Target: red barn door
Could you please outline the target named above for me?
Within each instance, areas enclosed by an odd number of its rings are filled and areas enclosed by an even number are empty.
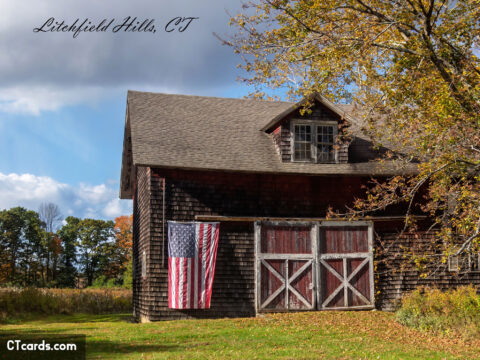
[[[351,223],[347,226],[320,226],[319,233],[319,308],[326,309],[373,308],[373,260],[371,239],[368,226],[358,226]]]
[[[332,222],[326,221],[307,223],[265,222],[256,224],[256,295],[258,311],[287,311],[291,310],[367,309],[374,308],[373,263],[372,243],[373,233],[372,224],[367,222]]]
[[[261,226],[257,248],[257,294],[258,310],[265,311],[307,310],[315,307],[315,242],[312,236],[312,225],[299,225],[267,223]]]

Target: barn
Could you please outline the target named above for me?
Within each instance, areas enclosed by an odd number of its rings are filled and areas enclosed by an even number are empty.
[[[373,176],[380,179],[397,174],[400,170],[391,164],[374,161],[383,149],[374,149],[368,138],[361,134],[359,122],[351,114],[351,106],[334,104],[318,94],[308,99],[312,110],[303,114],[301,103],[164,94],[129,91],[127,98],[120,190],[121,199],[133,199],[133,301],[135,318],[140,321],[174,319],[254,316],[263,312],[372,309],[393,310],[404,293],[420,285],[434,285],[444,288],[461,284],[480,283],[480,273],[471,271],[458,276],[443,266],[427,278],[421,278],[416,268],[403,266],[402,254],[415,249],[436,257],[432,231],[419,236],[399,232],[403,226],[403,208],[396,207],[357,221],[340,221],[326,218],[328,208],[342,210],[365,192],[364,187]],[[168,221],[187,222],[220,222],[220,228],[213,290],[210,309],[171,309],[168,305]],[[413,166],[400,171],[414,172]]]

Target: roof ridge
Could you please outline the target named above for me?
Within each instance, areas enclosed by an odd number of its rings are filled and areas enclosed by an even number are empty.
[[[254,98],[241,98],[229,97],[211,96],[207,96],[187,94],[168,93],[164,93],[148,91],[142,91],[127,89],[127,98],[131,93],[142,94],[161,95],[166,96],[170,96],[196,98],[211,99],[228,100],[251,101],[267,103],[274,103],[279,104],[277,103],[288,104],[295,104],[292,102],[286,101],[270,100]]]

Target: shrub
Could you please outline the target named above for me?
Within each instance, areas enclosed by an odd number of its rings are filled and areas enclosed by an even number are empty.
[[[5,319],[11,317],[15,317],[21,314],[33,313],[49,315],[58,314],[67,314],[80,313],[99,314],[129,312],[131,311],[132,303],[131,291],[122,289],[50,289],[30,288],[18,289],[12,288],[10,289],[0,289],[0,318]]]
[[[472,337],[480,335],[480,297],[473,286],[468,286],[450,290],[444,292],[438,289],[426,288],[420,288],[405,296],[402,300],[402,305],[396,314],[397,320],[404,325],[422,330],[438,332],[447,335],[462,335],[466,337]]]
[[[109,279],[102,275],[94,279],[91,286],[88,287],[91,288],[110,288],[108,289],[122,288],[123,280],[123,279],[118,280],[114,278]]]

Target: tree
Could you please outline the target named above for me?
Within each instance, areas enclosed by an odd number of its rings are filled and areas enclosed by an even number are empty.
[[[60,287],[70,287],[72,288],[76,286],[75,280],[77,276],[77,270],[75,266],[77,262],[76,248],[78,228],[80,221],[78,218],[70,216],[65,219],[66,223],[59,229],[58,234],[61,246],[61,252],[59,258],[59,275],[57,279],[57,285]]]
[[[125,270],[123,274],[123,287],[128,289],[132,289],[133,283],[133,258],[130,258],[125,268]]]
[[[42,224],[42,226],[46,232],[44,239],[45,259],[45,274],[46,282],[55,281],[57,270],[57,260],[60,249],[59,239],[55,234],[56,231],[60,223],[63,218],[57,205],[53,203],[42,203],[39,208],[38,214]]]
[[[41,227],[41,222],[36,212],[20,207],[16,207],[8,210],[4,210],[0,212],[0,257],[2,274],[0,277],[11,284],[22,285],[38,284],[40,269],[41,259],[39,255],[43,252],[41,239],[44,237]]]
[[[388,143],[391,149],[396,151],[395,160],[400,166],[412,162],[418,164],[418,174],[411,176],[397,176],[373,184],[365,198],[356,201],[349,215],[358,216],[370,211],[381,210],[393,204],[404,203],[406,207],[406,228],[415,231],[415,221],[411,215],[413,210],[429,214],[440,229],[439,235],[446,245],[444,254],[478,250],[480,230],[480,123],[477,118],[480,111],[480,65],[478,56],[480,41],[480,2],[476,0],[455,1],[439,0],[262,0],[244,5],[245,12],[234,17],[231,22],[237,29],[236,35],[224,42],[244,57],[242,67],[249,75],[243,81],[255,86],[254,96],[265,96],[261,89],[268,87],[275,89],[287,88],[287,96],[293,101],[319,91],[336,102],[349,97],[362,110],[359,114],[365,121],[365,131],[380,145]]]
[[[125,276],[130,276],[124,272],[126,272],[127,268],[131,262],[132,254],[132,233],[133,215],[128,216],[122,216],[115,218],[114,228],[115,236],[115,241],[114,252],[111,263],[109,277],[114,278],[119,281],[125,282]]]
[[[77,236],[78,262],[86,278],[88,287],[91,286],[95,277],[105,275],[109,270],[112,252],[114,235],[113,228],[114,224],[113,221],[108,221],[92,219],[84,219],[78,221],[76,228],[77,232]]]
[[[43,223],[46,231],[52,233],[56,232],[58,226],[63,219],[59,208],[56,204],[52,203],[42,203],[39,208],[38,214],[40,219]]]

